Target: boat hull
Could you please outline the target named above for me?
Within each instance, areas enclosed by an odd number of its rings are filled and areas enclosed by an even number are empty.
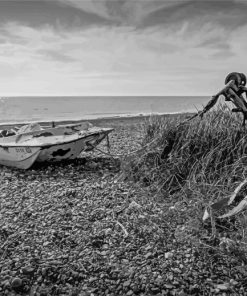
[[[24,147],[20,147],[16,146],[18,147],[0,147],[0,164],[7,166],[14,167],[22,169],[27,169],[31,167],[36,160],[40,152],[40,147],[27,147],[29,146]]]
[[[65,136],[72,140],[62,141],[57,141],[43,145],[37,146],[30,145],[33,144],[32,140],[25,140],[26,136],[30,137],[32,135],[20,135],[23,141],[22,144],[18,142],[18,136],[15,138],[17,139],[16,143],[12,142],[8,145],[6,141],[8,140],[7,137],[0,147],[0,164],[4,165],[18,168],[23,169],[27,169],[31,167],[35,162],[55,162],[67,159],[73,159],[79,156],[82,151],[89,151],[94,149],[113,129],[102,129],[97,132],[92,132],[85,135],[79,133]],[[38,138],[42,141],[42,132]]]

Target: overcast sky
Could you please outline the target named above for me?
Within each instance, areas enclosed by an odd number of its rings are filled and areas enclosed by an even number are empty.
[[[210,95],[216,93],[223,85],[225,76],[230,72],[235,71],[247,73],[247,0],[223,0],[219,1],[193,0],[94,0],[0,0],[0,96],[13,95]]]

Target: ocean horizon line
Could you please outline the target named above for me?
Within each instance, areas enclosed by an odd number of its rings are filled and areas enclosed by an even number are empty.
[[[88,121],[93,120],[91,121],[100,120],[104,120],[132,118],[147,117],[156,116],[175,115],[179,115],[192,114],[197,112],[189,111],[185,111],[183,112],[179,112],[159,113],[160,112],[152,113],[135,113],[116,114],[112,114],[112,116],[100,116],[96,117],[96,116],[92,117],[86,116],[79,118],[69,118],[67,119],[63,118],[59,118],[52,120],[41,119],[39,120],[30,120],[4,121],[4,122],[0,120],[0,126],[5,125],[18,125],[22,124],[24,125],[34,123],[39,123],[44,124],[54,122],[54,123],[67,122],[73,122]]]

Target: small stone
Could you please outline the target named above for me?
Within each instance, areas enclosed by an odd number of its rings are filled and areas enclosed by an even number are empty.
[[[104,230],[105,235],[109,235],[112,231],[112,229],[110,228],[108,228]]]
[[[11,173],[7,173],[6,171],[5,176],[6,177],[11,177],[13,175]]]
[[[160,290],[160,288],[158,287],[152,287],[151,290],[154,294],[157,294]]]
[[[98,164],[94,162],[90,162],[92,163],[88,164],[88,167],[92,169],[96,169],[98,166]]]
[[[30,266],[27,266],[22,268],[22,273],[26,275],[32,275],[34,273],[35,269]]]
[[[6,281],[1,282],[1,284],[5,289],[10,287],[10,283],[9,280],[4,280]]]
[[[71,275],[73,278],[77,278],[79,275],[79,273],[75,271],[73,271],[72,270]]]
[[[175,287],[169,284],[165,284],[164,286],[168,289],[173,289]]]
[[[133,295],[133,291],[131,290],[129,290],[126,295],[129,296]]]
[[[17,277],[13,279],[11,283],[11,285],[13,288],[17,288],[22,286],[22,280],[19,278]]]
[[[47,268],[43,267],[41,271],[43,277],[44,275],[45,277],[47,270]]]
[[[230,282],[230,284],[235,285],[237,285],[239,283],[233,279],[231,279]]]
[[[47,296],[48,294],[48,290],[45,288],[41,288],[39,292],[40,294],[40,296]]]
[[[140,290],[140,289],[137,284],[133,284],[132,283],[131,288],[135,294],[138,294]]]
[[[168,259],[173,257],[173,253],[171,252],[166,252],[165,255],[165,259]]]
[[[152,257],[153,256],[152,252],[148,252],[145,256],[146,259],[148,259]]]
[[[162,277],[160,276],[158,276],[155,281],[156,285],[160,286],[163,282],[164,281]]]
[[[90,283],[91,283],[97,280],[97,278],[95,277],[90,277],[88,281]]]
[[[130,281],[125,281],[123,284],[124,287],[129,287],[131,283]]]
[[[22,249],[27,252],[30,250],[30,246],[26,246]]]
[[[226,283],[224,284],[220,284],[216,285],[216,289],[218,289],[222,291],[225,291],[229,289],[229,285]]]
[[[140,209],[142,206],[137,203],[138,202],[133,201],[129,204],[129,208],[132,209],[137,208],[135,209]]]
[[[10,274],[10,270],[8,269],[4,270],[1,271],[1,276],[6,276],[4,275]]]
[[[182,271],[178,268],[173,268],[172,270],[177,273],[181,273]]]

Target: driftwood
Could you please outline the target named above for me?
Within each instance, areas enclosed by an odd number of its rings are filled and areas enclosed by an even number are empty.
[[[198,116],[203,117],[203,115],[211,109],[217,102],[219,97],[222,95],[225,97],[225,101],[231,101],[237,108],[232,109],[232,112],[239,112],[243,113],[243,125],[245,125],[245,121],[247,118],[247,103],[243,97],[243,93],[247,93],[247,89],[244,85],[240,84],[239,86],[237,79],[235,80],[233,79],[228,82],[223,89],[216,94],[216,95],[212,96],[210,100],[204,108],[196,114],[185,121],[189,121]]]
[[[219,216],[219,218],[228,218],[237,214],[241,212],[247,208],[247,195],[237,206],[232,209],[227,213],[223,215]]]
[[[247,180],[246,178],[243,182],[238,185],[231,196],[227,197],[225,197],[214,203],[210,205],[205,209],[203,217],[203,222],[205,222],[210,216],[211,218],[218,215],[216,213],[224,209],[230,205],[234,202],[241,189],[247,184]],[[241,201],[240,201],[238,205],[237,205],[226,213],[226,214],[216,217],[220,219],[221,219],[233,216],[241,212],[247,208],[247,196]]]

